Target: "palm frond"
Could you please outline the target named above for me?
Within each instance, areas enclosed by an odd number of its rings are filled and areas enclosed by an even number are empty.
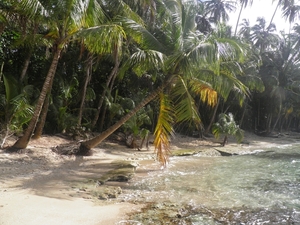
[[[119,21],[121,22],[124,29],[127,34],[130,34],[130,38],[131,37],[142,47],[146,49],[150,49],[158,51],[164,52],[165,46],[163,46],[161,42],[150,32],[142,25],[133,20],[126,18],[120,18]]]
[[[213,89],[209,83],[202,81],[198,79],[195,78],[190,81],[190,84],[192,91],[200,96],[200,100],[210,106],[213,107],[217,104],[217,99],[218,95],[216,91]]]
[[[164,69],[165,60],[165,56],[160,52],[153,50],[147,50],[137,49],[137,51],[132,54],[125,62],[120,69],[119,74],[122,77],[128,69],[132,68],[135,73],[139,76],[143,75],[144,74],[148,71],[163,71]]]
[[[173,89],[171,94],[173,99],[174,99],[174,106],[176,118],[177,122],[192,122],[199,126],[200,126],[201,120],[199,116],[197,108],[196,108],[194,99],[190,93],[189,88],[189,87],[185,81],[182,77],[178,77],[176,85]]]
[[[48,15],[48,11],[47,10],[42,4],[39,0],[22,0],[15,5],[18,7],[20,7],[20,10],[30,17],[32,17],[36,15],[42,15],[46,16]]]
[[[106,25],[102,25],[94,27],[79,31],[78,34],[79,37],[83,38],[85,44],[89,50],[90,51],[94,53],[101,54],[108,54],[112,52],[117,48],[119,49],[118,51],[120,55],[122,53],[121,48],[123,41],[126,37],[126,35],[123,29],[120,25],[116,24],[104,24]]]
[[[172,107],[172,105],[170,99],[168,99],[168,96],[161,93],[160,96],[160,109],[158,119],[154,133],[155,137],[154,141],[155,151],[155,152],[157,156],[157,160],[164,166],[167,164],[170,152],[170,142],[169,140],[171,135],[173,135],[173,128],[172,126],[174,122],[174,113]]]

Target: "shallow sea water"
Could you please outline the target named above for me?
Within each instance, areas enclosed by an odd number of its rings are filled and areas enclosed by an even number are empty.
[[[195,224],[199,225],[230,224],[281,224],[300,224],[300,144],[278,146],[256,154],[224,157],[205,157],[201,156],[179,157],[173,157],[167,169],[150,171],[147,175],[138,175],[126,186],[122,197],[124,201],[130,201],[139,204],[147,202],[147,206],[142,211],[132,214],[130,220],[119,224]]]

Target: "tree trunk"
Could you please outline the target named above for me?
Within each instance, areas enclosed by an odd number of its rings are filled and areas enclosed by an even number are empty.
[[[267,33],[269,31],[270,27],[270,26],[272,23],[276,14],[279,7],[281,3],[281,0],[278,0],[278,3],[273,14],[268,27],[267,28]]]
[[[91,76],[91,72],[92,68],[93,60],[91,55],[89,55],[87,61],[87,65],[85,79],[84,86],[83,88],[81,101],[78,116],[78,126],[81,126],[83,110],[86,96],[87,87],[90,81]]]
[[[228,140],[228,136],[226,134],[221,145],[224,146],[225,146]]]
[[[104,123],[106,116],[107,109],[108,107],[106,103],[104,106],[104,109],[102,111],[102,116],[101,116],[99,128],[100,132],[102,132],[104,125]],[[109,90],[111,94],[113,88],[115,79],[116,77],[117,71],[116,71],[114,76],[113,76],[109,85]],[[115,65],[115,69],[116,68],[118,69],[120,62],[117,67]],[[104,96],[103,97],[104,99]]]
[[[240,21],[240,17],[244,6],[244,2],[243,1],[239,12],[238,18],[236,24],[234,36],[236,36],[239,22]]]
[[[51,92],[53,84],[54,78],[55,77],[53,77],[49,87],[49,92],[48,92],[44,102],[42,110],[40,115],[39,120],[37,123],[36,127],[34,131],[34,135],[31,137],[34,139],[39,139],[41,136],[43,132],[44,127],[46,120],[49,106],[50,102]]]
[[[142,108],[147,104],[157,97],[162,90],[172,82],[173,77],[171,77],[157,89],[154,91],[146,98],[127,114],[116,123],[103,132],[99,135],[95,137],[82,142],[81,142],[79,150],[79,154],[83,154],[88,153],[90,149],[98,145],[99,144],[110,135],[120,127],[134,115]]]
[[[210,122],[209,126],[206,128],[205,133],[206,134],[208,134],[210,131],[213,124],[215,120],[216,115],[218,107],[220,103],[221,98],[219,95],[217,103],[214,110],[213,115]]]
[[[277,117],[277,118],[273,126],[272,131],[273,132],[274,132],[279,120],[281,116],[281,107],[280,107]]]
[[[21,72],[20,78],[20,82],[23,82],[29,66],[30,60],[32,54],[32,50],[30,50],[28,54],[26,59],[25,60],[22,71]]]
[[[102,111],[102,113],[99,126],[99,131],[102,132],[103,131],[104,123],[106,115],[107,110],[107,106],[105,103],[104,108]]]
[[[92,122],[92,128],[96,126],[97,122],[98,121],[101,110],[104,100],[107,90],[108,87],[113,85],[114,78],[117,74],[119,68],[120,62],[120,61],[117,56],[116,59],[116,61],[114,67],[111,72],[107,80],[106,85],[106,86],[103,91],[100,97],[97,108],[97,111]]]
[[[32,139],[39,139],[41,136],[43,132],[43,130],[46,120],[49,106],[50,100],[50,93],[48,93],[44,102],[44,104],[40,115],[40,119],[37,124],[35,129],[34,134],[32,137]]]
[[[53,59],[47,75],[42,88],[38,101],[35,107],[34,113],[31,120],[30,121],[28,126],[24,133],[24,135],[17,140],[15,144],[11,147],[11,150],[18,149],[22,149],[26,148],[30,140],[32,134],[35,128],[42,109],[47,93],[50,91],[49,89],[51,85],[52,79],[54,78],[56,71],[57,66],[60,56],[62,49],[59,48],[58,47],[53,56]]]
[[[239,123],[240,128],[242,128],[245,116],[247,108],[247,100],[244,104],[242,115],[242,116]]]

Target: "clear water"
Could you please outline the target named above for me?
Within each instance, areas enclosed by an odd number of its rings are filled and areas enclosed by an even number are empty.
[[[144,176],[137,175],[128,186],[124,196],[126,200],[153,204],[138,215],[133,216],[134,224],[233,224],[300,224],[300,145],[294,144],[277,147],[264,152],[248,155],[225,157],[210,157],[196,156],[172,158],[168,168],[164,170],[155,170]],[[153,218],[159,214],[169,222],[163,222],[162,218]]]

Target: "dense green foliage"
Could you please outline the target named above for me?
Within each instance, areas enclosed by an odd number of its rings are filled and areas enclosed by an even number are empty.
[[[258,18],[255,26],[249,26],[248,20],[238,21],[235,31],[227,24],[231,13],[238,9],[242,18],[242,9],[251,6],[252,1],[231,1],[221,0],[199,1],[163,0],[137,1],[125,0],[108,1],[104,0],[74,1],[65,0],[53,1],[23,0],[19,1],[5,0],[0,3],[0,106],[2,110],[0,118],[3,137],[26,130],[32,115],[36,115],[38,120],[31,127],[42,130],[46,133],[66,132],[71,133],[85,132],[89,130],[101,132],[109,128],[141,102],[153,91],[163,89],[158,97],[142,106],[140,112],[123,124],[118,130],[127,134],[131,132],[137,137],[143,130],[153,132],[161,139],[154,143],[162,143],[158,150],[164,147],[168,148],[168,136],[175,131],[187,134],[209,132],[218,114],[231,112],[241,128],[259,133],[294,129],[299,130],[300,94],[299,60],[300,26],[296,24],[288,34],[276,32],[275,24],[267,24],[265,18]],[[298,9],[293,1],[278,1],[279,10],[290,22],[294,22],[299,15],[299,11],[288,11],[292,8]],[[40,128],[34,126],[45,119],[45,123]],[[47,87],[43,86],[47,76],[49,78]],[[164,155],[160,155],[161,161],[166,162]],[[57,59],[57,66],[53,64]]]

